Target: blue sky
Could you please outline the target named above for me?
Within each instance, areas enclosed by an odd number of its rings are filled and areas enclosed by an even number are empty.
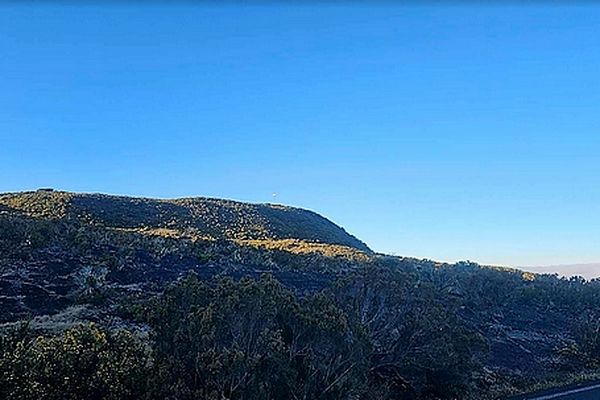
[[[358,3],[244,6],[240,4],[194,6],[185,2],[169,7],[134,2],[76,7],[73,3],[20,6],[12,2],[0,5],[0,191],[18,191],[40,187],[158,197],[202,195],[258,202],[274,201],[312,209],[326,215],[379,251],[450,261],[464,259],[497,264],[525,265],[600,262],[600,6],[479,6],[468,4],[397,7],[385,2],[366,8]]]

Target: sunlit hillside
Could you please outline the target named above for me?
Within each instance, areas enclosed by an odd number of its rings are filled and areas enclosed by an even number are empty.
[[[260,205],[205,198],[162,200],[44,191],[0,195],[0,316],[5,337],[0,344],[0,366],[8,373],[0,376],[0,392],[9,398],[34,398],[42,392],[81,390],[70,386],[57,386],[49,380],[69,373],[61,370],[36,376],[23,377],[21,368],[33,361],[27,357],[47,357],[49,350],[73,357],[70,341],[80,341],[94,357],[110,357],[112,365],[132,363],[140,370],[135,382],[126,380],[123,370],[105,378],[119,383],[130,396],[161,396],[176,390],[180,399],[210,393],[228,398],[296,396],[303,391],[311,393],[329,392],[332,398],[344,398],[351,393],[377,393],[380,399],[483,399],[597,377],[600,297],[600,283],[521,272],[515,269],[487,267],[467,262],[449,264],[373,253],[365,244],[315,212],[277,205]],[[181,352],[207,357],[198,371],[190,368],[190,359],[172,357]],[[278,370],[256,370],[262,357],[272,367],[276,357],[291,360]],[[233,392],[222,385],[232,379],[242,379],[243,388]],[[137,352],[121,359],[123,343],[130,343]],[[331,375],[321,382],[309,379],[307,372]],[[110,346],[87,341],[108,334]],[[271,386],[260,386],[254,380],[266,373]],[[284,376],[289,376],[282,396],[275,394]],[[227,367],[219,372],[211,369],[215,360]],[[167,369],[163,372],[147,369],[148,363]],[[30,346],[31,353],[18,354],[20,346]],[[202,348],[193,347],[202,331]],[[107,368],[95,362],[86,369]],[[28,329],[19,328],[19,321],[28,321]],[[267,350],[265,339],[279,350]],[[147,387],[149,378],[162,384]],[[95,355],[97,346],[108,353]]]

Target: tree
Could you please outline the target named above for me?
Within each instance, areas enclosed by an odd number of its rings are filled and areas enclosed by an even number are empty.
[[[146,383],[149,358],[143,343],[128,331],[105,331],[92,324],[75,326],[57,337],[32,337],[26,327],[22,327],[3,337],[0,342],[0,397],[10,399],[39,399],[43,400],[66,399],[91,399],[95,400],[138,399],[146,396]]]
[[[381,398],[399,398],[417,396],[429,399],[450,399],[459,397],[468,391],[472,372],[477,367],[474,356],[482,347],[482,340],[468,330],[457,316],[452,305],[444,304],[440,299],[444,297],[434,286],[418,280],[415,276],[393,269],[374,266],[356,270],[338,283],[333,292],[338,304],[345,310],[354,329],[362,334],[371,345],[369,372],[371,381]]]

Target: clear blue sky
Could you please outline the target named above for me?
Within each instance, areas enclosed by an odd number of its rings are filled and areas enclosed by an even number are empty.
[[[144,196],[169,197],[201,195],[260,202],[274,201],[317,210],[381,251],[442,260],[468,259],[488,263],[523,265],[600,262],[600,6],[479,6],[468,4],[396,7],[384,2],[368,8],[352,3],[299,6],[243,6],[239,4],[196,6],[186,2],[170,7],[133,2],[77,7],[72,4],[37,5],[0,4],[0,191],[16,191],[43,187]]]

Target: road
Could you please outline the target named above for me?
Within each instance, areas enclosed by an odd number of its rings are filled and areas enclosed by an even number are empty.
[[[577,387],[548,393],[527,395],[516,398],[513,400],[600,400],[600,382],[589,386]]]

